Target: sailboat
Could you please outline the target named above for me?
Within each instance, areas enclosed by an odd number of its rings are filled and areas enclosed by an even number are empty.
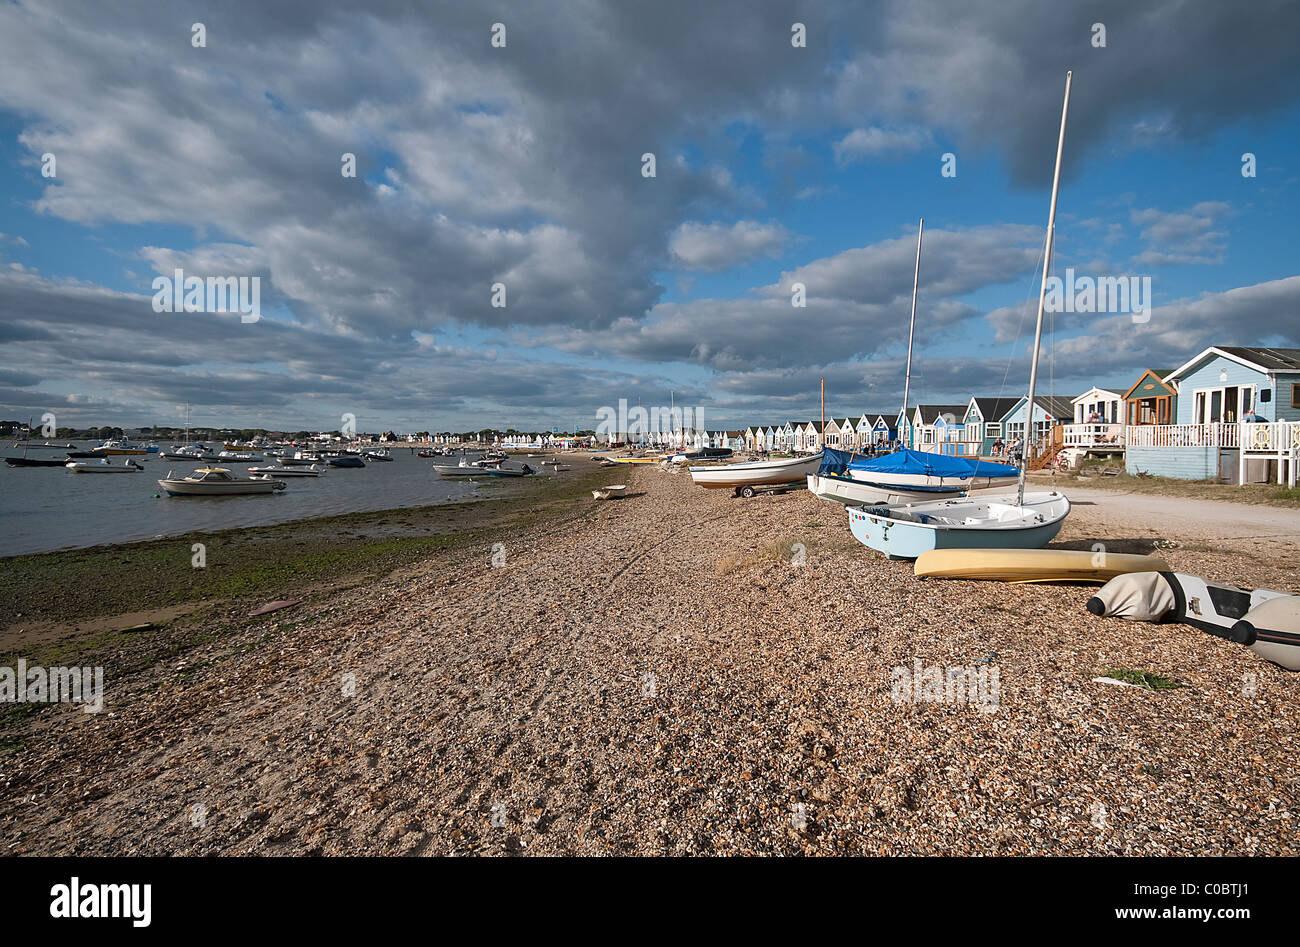
[[[850,530],[860,542],[893,558],[914,558],[931,549],[954,548],[1041,548],[1055,537],[1070,509],[1069,499],[1059,492],[1025,494],[1026,455],[1018,472],[1018,488],[1015,494],[937,500],[879,506],[848,506]],[[1072,73],[1067,72],[1051,199],[1026,407],[1026,441],[1032,433],[1034,403],[1047,287],[1051,263],[1058,194]]]
[[[1013,466],[902,448],[882,457],[858,459],[856,453],[829,449],[824,450],[819,470],[807,475],[809,490],[820,498],[847,505],[903,502],[958,497],[970,490],[1007,486],[1017,481],[1019,470]],[[900,417],[905,414],[909,402],[911,368],[924,218],[919,221],[903,405]]]

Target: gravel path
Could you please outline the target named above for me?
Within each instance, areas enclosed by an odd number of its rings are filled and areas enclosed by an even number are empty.
[[[1086,613],[1087,588],[918,581],[907,564],[883,560],[852,541],[842,509],[803,493],[741,501],[656,469],[627,470],[628,498],[576,507],[568,519],[527,528],[496,551],[486,541],[468,558],[437,558],[371,588],[249,622],[243,637],[116,683],[108,667],[108,711],[97,716],[58,706],[35,716],[41,740],[0,755],[0,851],[7,853],[267,853],[1299,854],[1300,768],[1296,754],[1300,677],[1259,661],[1250,651],[1186,627],[1135,625]],[[1296,562],[1246,540],[1184,544],[1163,552],[1176,569],[1300,592]],[[1115,495],[1100,491],[1068,519],[1062,543],[1143,549],[1177,522],[1107,510]],[[907,700],[896,668],[913,674],[967,667],[986,676],[974,702]],[[1161,692],[1092,682],[1100,671],[1117,666],[1157,672],[1185,685]]]

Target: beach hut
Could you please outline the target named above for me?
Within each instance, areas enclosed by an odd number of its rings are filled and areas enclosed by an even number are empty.
[[[1167,380],[1173,373],[1173,369],[1147,369],[1122,397],[1125,405],[1124,423],[1129,426],[1173,424],[1176,410],[1177,386]]]
[[[1016,404],[1019,399],[1012,397],[977,397],[972,397],[965,410],[963,439],[974,446],[967,452],[967,456],[993,456],[995,442],[1000,438],[1005,442],[1002,424],[1002,419]]]
[[[912,413],[913,442],[911,446],[917,451],[954,453],[956,449],[951,447],[944,449],[941,445],[955,443],[960,436],[965,409],[965,405],[935,405],[918,405]]]
[[[1027,398],[1022,396],[1014,400],[1013,407],[1004,414],[1001,419],[1004,440],[1008,442],[1017,437],[1034,448],[1036,454],[1051,449],[1059,443],[1063,443],[1063,426],[1073,420],[1073,399],[1068,396],[1035,395],[1032,425],[1032,438],[1025,440]]]
[[[1217,479],[1236,483],[1273,481],[1292,483],[1296,480],[1296,452],[1300,447],[1300,348],[1211,346],[1160,379],[1161,386],[1174,389],[1173,423],[1136,425],[1126,429],[1128,471],[1185,479]]]

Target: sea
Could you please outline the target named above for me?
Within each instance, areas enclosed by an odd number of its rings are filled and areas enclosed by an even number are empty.
[[[156,454],[132,458],[143,463],[144,471],[127,474],[83,474],[56,467],[11,468],[0,464],[0,557],[167,537],[192,532],[267,525],[305,518],[456,502],[474,498],[480,481],[443,480],[430,467],[448,460],[419,458],[406,447],[393,447],[393,462],[371,462],[364,468],[330,468],[322,476],[288,478],[286,490],[275,494],[216,497],[168,497],[156,483],[160,477],[188,475],[202,463],[169,460]],[[215,461],[241,475],[249,465],[270,466],[274,460],[265,458],[247,463]],[[61,450],[29,449],[28,457],[53,459],[65,456]],[[3,456],[22,456],[21,442],[16,449],[5,443]],[[124,458],[114,457],[111,462],[119,465]],[[87,451],[93,443],[76,448]]]

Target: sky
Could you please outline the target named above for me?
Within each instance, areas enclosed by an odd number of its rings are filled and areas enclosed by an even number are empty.
[[[167,4],[0,0],[0,419],[54,414],[60,427],[182,425],[188,403],[195,426],[334,430],[349,413],[362,431],[593,428],[602,405],[690,405],[712,429],[816,418],[824,378],[828,415],[897,412],[901,405],[918,220],[924,218],[911,388],[913,405],[1024,393],[1066,73],[1073,70],[1052,273],[1151,279],[1151,312],[1051,313],[1045,326],[1039,393],[1074,396],[1094,385],[1126,389],[1146,367],[1176,367],[1210,344],[1300,346],[1300,51],[1300,4],[1270,0],[1238,5],[1198,0],[803,2],[553,0],[487,4],[231,0]],[[155,278],[258,278],[260,319],[229,311],[155,311]]]

